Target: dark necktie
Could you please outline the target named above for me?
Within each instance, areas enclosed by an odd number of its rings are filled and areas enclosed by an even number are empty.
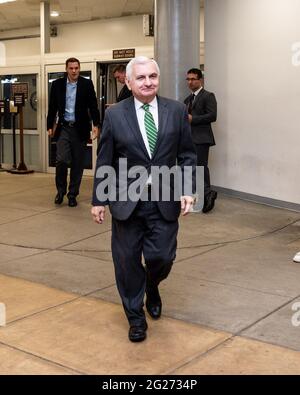
[[[192,112],[192,106],[195,98],[195,94],[192,94],[190,97],[190,99],[188,105],[188,113],[191,114]]]

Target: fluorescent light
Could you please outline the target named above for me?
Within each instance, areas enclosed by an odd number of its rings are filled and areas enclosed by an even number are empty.
[[[3,80],[1,80],[1,84],[3,84],[10,83],[8,84],[14,83],[18,81],[18,78],[13,78],[9,79],[7,78]]]
[[[60,15],[58,11],[51,11],[50,16],[53,17],[58,17]]]
[[[4,3],[13,2],[17,0],[0,0],[0,4]]]

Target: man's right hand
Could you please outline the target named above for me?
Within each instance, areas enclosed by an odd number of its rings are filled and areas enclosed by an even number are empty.
[[[91,210],[91,212],[93,219],[96,223],[101,224],[104,222],[105,214],[105,206],[93,206]]]
[[[48,129],[48,133],[49,137],[53,137],[54,135],[53,129]]]

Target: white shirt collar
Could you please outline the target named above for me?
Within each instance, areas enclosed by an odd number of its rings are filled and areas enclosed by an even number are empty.
[[[198,95],[203,88],[202,86],[196,91],[191,93],[194,94],[196,97]]]
[[[134,96],[134,101],[136,110],[139,110],[144,104],[135,97]],[[155,110],[158,106],[157,99],[156,95],[155,97],[149,104],[151,108],[152,106]]]

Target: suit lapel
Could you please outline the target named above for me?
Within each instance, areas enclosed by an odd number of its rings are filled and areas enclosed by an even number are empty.
[[[61,89],[61,97],[63,109],[63,113],[65,109],[66,97],[67,81],[67,79],[68,78],[64,77],[62,82]]]
[[[76,115],[78,113],[79,101],[79,97],[82,84],[82,78],[84,78],[79,76],[77,83],[76,95],[75,106],[75,111]]]
[[[204,92],[204,88],[201,89],[201,90],[195,98],[192,105],[192,109],[194,108],[196,104],[200,99]]]
[[[125,117],[128,123],[130,128],[134,135],[137,141],[143,150],[144,154],[150,159],[149,155],[146,148],[139,126],[136,113],[134,101],[134,97],[132,96],[127,102],[125,108]]]
[[[166,127],[167,123],[168,113],[168,109],[166,103],[163,99],[164,98],[157,97],[158,105],[158,120],[159,118],[158,133],[157,140],[154,152],[153,153],[153,157],[155,156],[161,143],[162,139],[163,139],[167,129]]]

